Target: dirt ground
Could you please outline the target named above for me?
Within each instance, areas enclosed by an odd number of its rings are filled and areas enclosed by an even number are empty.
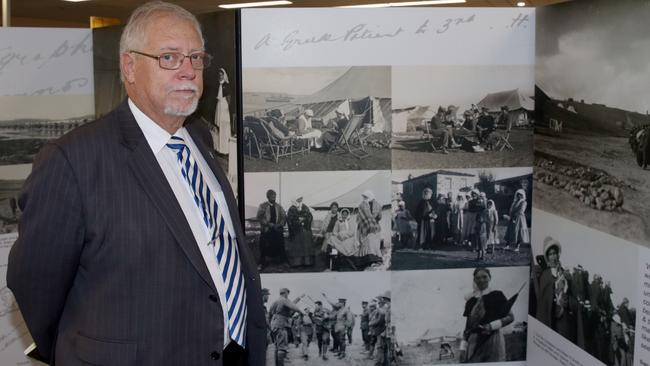
[[[533,135],[532,130],[527,129],[517,130],[512,130],[509,140],[514,150],[490,151],[478,153],[468,152],[461,150],[450,150],[448,155],[437,152],[432,152],[427,142],[419,140],[420,136],[416,134],[394,136],[392,144],[392,162],[393,169],[426,169],[459,168],[500,167],[519,167],[532,166],[533,158]]]
[[[403,249],[394,251],[392,255],[391,266],[391,270],[411,270],[434,269],[467,268],[473,268],[478,266],[491,267],[520,266],[530,266],[531,250],[530,245],[522,245],[519,252],[514,252],[514,248],[506,249],[502,246],[498,246],[494,253],[486,253],[484,260],[476,261],[477,254],[471,247],[467,246],[446,245],[435,250],[423,250]]]
[[[356,329],[354,331],[352,344],[348,344],[346,348],[346,357],[342,359],[338,359],[335,355],[330,352],[327,353],[328,361],[318,357],[318,345],[314,342],[310,343],[308,355],[309,359],[305,361],[302,357],[301,348],[297,348],[292,344],[289,345],[289,350],[286,365],[297,366],[375,366],[375,361],[367,358],[367,354],[361,353],[363,349],[363,343],[361,339],[361,335],[357,333],[360,330]],[[267,365],[271,366],[275,366],[274,353],[274,347],[271,343],[267,350]]]
[[[533,201],[536,208],[565,217],[582,224],[646,246],[650,246],[650,206],[647,202],[650,198],[650,170],[644,170],[637,165],[626,138],[599,136],[587,136],[583,134],[565,133],[558,138],[539,134],[535,135],[535,150],[546,154],[574,161],[580,164],[600,169],[623,181],[626,186],[622,188],[625,200],[621,211],[612,212],[601,211],[585,206],[567,192],[535,181]]]
[[[267,159],[259,159],[255,156],[251,157],[244,153],[244,172],[307,171],[329,171],[352,170],[387,170],[391,169],[391,151],[387,148],[382,148],[366,147],[366,151],[370,154],[367,158],[360,159],[349,153],[329,153],[312,151],[307,154],[281,158],[278,162]]]
[[[444,364],[460,364],[459,356],[460,352],[458,347],[453,341],[452,343],[454,358],[439,360],[440,347],[440,343],[424,343],[417,345],[402,345],[403,357],[400,361],[400,365],[406,365],[413,366],[417,365]],[[513,332],[505,335],[506,347],[506,361],[518,361],[525,360],[526,354],[526,332]]]

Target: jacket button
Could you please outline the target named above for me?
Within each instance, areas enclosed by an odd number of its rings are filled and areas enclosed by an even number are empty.
[[[220,358],[220,353],[215,351],[211,353],[210,356],[212,360],[219,360]]]
[[[211,294],[210,296],[209,294],[209,299],[214,302],[217,303],[215,302],[219,302],[219,300],[217,296],[213,294]]]

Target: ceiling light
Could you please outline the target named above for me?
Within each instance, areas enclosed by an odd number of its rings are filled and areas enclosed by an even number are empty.
[[[453,4],[466,3],[466,0],[431,0],[427,1],[413,1],[403,2],[389,3],[389,6],[393,7],[408,6],[421,6],[432,5]]]
[[[453,4],[466,3],[466,0],[425,0],[423,1],[410,1],[404,2],[382,3],[376,3],[356,5],[340,6],[338,8],[369,8],[392,7],[419,6],[434,5]]]
[[[523,1],[519,1],[521,2],[517,2],[517,6],[519,7],[523,7],[526,6],[526,3]]]
[[[219,5],[220,8],[231,9],[239,8],[258,7],[272,6],[283,5],[289,5],[293,3],[290,1],[281,0],[283,1],[267,1],[259,2],[241,3],[237,3],[225,4]]]
[[[64,0],[62,1],[71,2],[81,2],[90,1],[88,0]]]
[[[375,3],[373,4],[351,5],[345,6],[338,6],[341,8],[375,8],[388,7],[391,5],[388,3]]]

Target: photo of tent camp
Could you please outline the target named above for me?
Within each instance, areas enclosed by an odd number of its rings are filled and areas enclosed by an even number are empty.
[[[290,290],[287,296],[303,313],[291,312],[288,333],[288,343],[285,362],[292,365],[371,366],[376,365],[381,342],[387,343],[388,337],[368,337],[368,324],[372,316],[376,319],[375,331],[387,325],[394,331],[390,318],[390,300],[377,298],[391,296],[390,285],[390,272],[337,273],[329,273],[285,274],[262,274],[261,287],[268,289],[269,295],[264,305],[268,309],[271,322],[275,314],[273,305],[280,297],[280,289]],[[275,361],[276,348],[282,340],[275,342],[271,340],[267,349],[267,365],[278,365]],[[315,324],[324,318],[329,318],[330,327],[322,327]],[[340,339],[344,337],[345,347],[339,347]],[[337,317],[337,311],[346,314]],[[394,358],[389,364],[396,364]],[[338,304],[344,304],[343,310]],[[370,357],[370,348],[374,357]]]
[[[450,364],[526,360],[526,347],[529,267],[509,267],[507,268],[489,268],[489,275],[482,279],[488,286],[482,293],[476,290],[480,287],[475,284],[475,268],[429,271],[401,271],[392,273],[391,286],[393,290],[392,313],[392,321],[398,331],[396,339],[403,354],[399,365]],[[481,324],[494,323],[492,330],[483,332],[476,331],[476,323]],[[483,305],[485,311],[478,311],[473,308]]]
[[[619,48],[621,44],[650,44],[650,34],[644,21],[650,14],[650,9],[646,3],[635,1],[595,1],[577,1],[541,9],[537,14],[538,27],[549,31],[538,33],[536,55],[536,80],[535,169],[535,202],[537,207],[641,245],[650,246],[650,175],[647,170],[650,160],[650,72],[646,63],[628,62],[647,58],[647,47],[633,47]],[[574,20],[577,15],[583,20],[578,24]],[[622,21],[630,26],[617,27]]]
[[[530,265],[530,242],[532,175],[532,168],[495,168],[491,169],[401,170],[392,171],[392,189],[393,225],[391,270],[406,270],[453,268],[521,266]]]
[[[249,68],[243,70],[243,134],[244,168],[245,172],[282,171],[385,170],[391,167],[390,149],[391,111],[391,68],[387,66],[353,66],[351,67]]]
[[[245,173],[245,226],[247,243],[253,250],[258,261],[260,271],[264,273],[342,271],[385,271],[390,264],[391,250],[391,216],[390,171],[334,171],[321,172]]]
[[[541,323],[563,337],[553,342],[560,348],[568,351],[576,348],[567,345],[570,341],[586,353],[577,359],[583,364],[620,365],[633,365],[636,329],[644,327],[642,323],[637,325],[637,307],[641,305],[638,283],[639,275],[638,260],[640,247],[621,239],[540,210],[534,209],[533,216],[536,224],[532,239],[536,262],[531,271],[531,293],[529,314]]]
[[[458,168],[532,166],[533,141],[532,122],[534,103],[532,98],[534,91],[534,65],[475,65],[469,66],[438,65],[434,66],[397,66],[392,68],[393,115],[392,120],[392,169],[435,168]]]

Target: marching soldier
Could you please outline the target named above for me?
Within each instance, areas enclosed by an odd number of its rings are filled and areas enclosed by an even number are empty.
[[[377,297],[380,306],[378,310],[382,315],[384,322],[383,332],[378,333],[377,346],[377,356],[375,366],[389,366],[390,362],[392,342],[392,333],[390,313],[391,295],[389,290]]]
[[[322,357],[323,360],[328,360],[327,352],[330,342],[330,331],[332,324],[330,312],[326,309],[322,307],[322,301],[315,301],[315,309],[313,313],[313,320],[315,327],[316,336],[319,353],[319,357]]]
[[[269,316],[271,319],[271,332],[275,347],[275,358],[276,366],[284,366],[288,350],[288,339],[290,327],[291,327],[290,320],[293,313],[297,312],[302,314],[302,312],[296,304],[288,299],[289,291],[286,287],[285,288],[280,289],[280,296],[271,306],[269,310]]]
[[[370,315],[369,326],[370,344],[368,356],[369,359],[372,359],[376,347],[380,336],[385,330],[385,320],[384,313],[378,309],[376,303],[373,302],[370,306]]]
[[[360,326],[364,348],[367,352],[369,349],[369,334],[368,336],[369,328],[369,318],[370,312],[368,308],[368,302],[363,300],[361,304],[362,308],[362,312],[360,316]]]

